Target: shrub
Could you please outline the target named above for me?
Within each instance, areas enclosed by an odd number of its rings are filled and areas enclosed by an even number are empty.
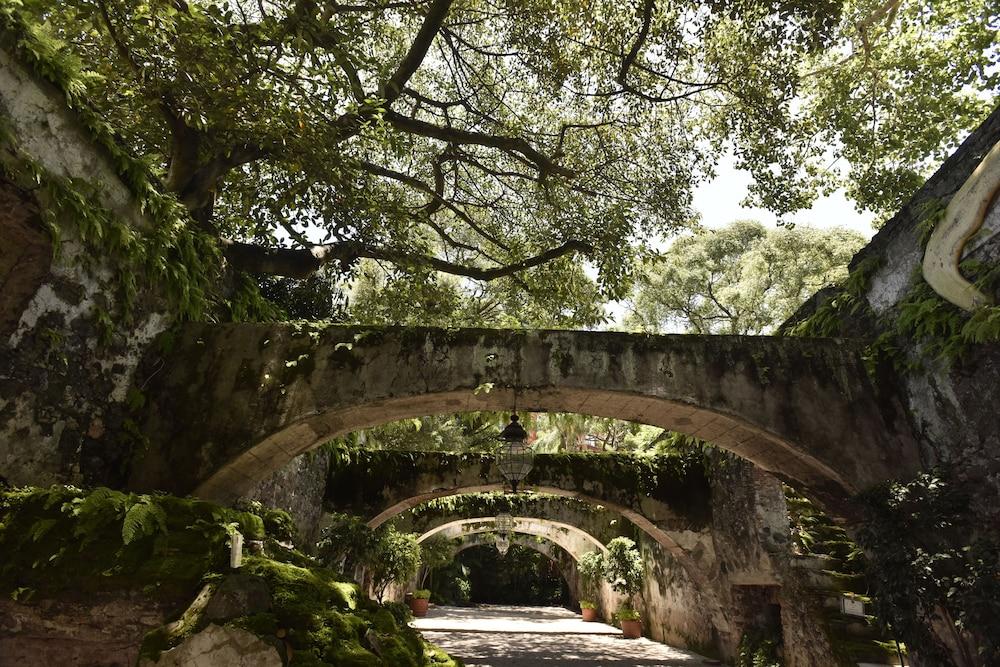
[[[591,551],[582,555],[577,565],[578,571],[580,578],[581,592],[587,599],[595,599],[597,592],[597,584],[603,578],[605,567],[604,558],[602,553],[598,551]]]
[[[644,565],[640,554],[633,540],[625,537],[619,537],[610,541],[607,546],[608,551],[605,557],[605,567],[604,572],[605,578],[617,592],[627,595],[631,603],[633,597],[640,592],[644,575]]]

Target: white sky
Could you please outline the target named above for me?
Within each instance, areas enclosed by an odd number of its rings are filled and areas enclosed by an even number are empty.
[[[698,187],[694,194],[694,207],[702,216],[702,222],[709,227],[723,226],[739,219],[754,219],[768,225],[775,225],[778,219],[774,214],[763,209],[743,207],[740,202],[745,198],[752,179],[747,172],[735,169],[732,156],[725,156],[720,160],[715,179]],[[855,230],[869,238],[876,232],[871,226],[873,216],[869,213],[859,213],[839,190],[831,196],[817,200],[813,208],[790,216],[787,220],[799,225],[821,227],[844,226]]]
[[[745,198],[752,179],[749,173],[735,168],[733,158],[727,155],[720,159],[716,170],[717,176],[710,182],[704,183],[694,190],[693,207],[701,214],[702,222],[706,227],[719,227],[741,219],[753,219],[770,226],[776,226],[778,219],[774,214],[764,209],[744,207],[741,203]],[[825,227],[843,226],[857,231],[869,239],[876,233],[871,223],[874,216],[869,213],[859,213],[840,190],[830,196],[818,199],[812,208],[787,217],[786,221],[802,226]],[[629,312],[626,302],[611,302],[605,307],[611,321],[599,328],[607,330],[623,329],[622,322]]]

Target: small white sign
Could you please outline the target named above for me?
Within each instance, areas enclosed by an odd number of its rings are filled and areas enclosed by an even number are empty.
[[[236,530],[232,530],[230,537],[230,544],[231,548],[230,557],[230,567],[234,569],[238,568],[242,565],[243,545],[244,539],[242,534]]]
[[[844,596],[840,598],[840,604],[841,612],[846,615],[862,617],[865,616],[864,605],[863,601]]]

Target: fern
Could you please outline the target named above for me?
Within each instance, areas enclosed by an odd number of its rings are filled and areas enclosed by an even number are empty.
[[[160,506],[154,503],[149,496],[140,496],[128,509],[124,517],[122,525],[122,542],[127,545],[140,538],[162,532],[166,532],[166,514]]]
[[[56,525],[57,521],[54,519],[43,519],[35,522],[31,527],[30,534],[32,541],[37,542],[42,539],[49,530]]]
[[[64,505],[64,510],[68,509],[69,513],[77,519],[77,524],[74,530],[74,536],[83,538],[81,548],[98,537],[102,529],[119,519],[124,511],[127,497],[122,493],[101,487],[96,489],[84,498],[78,498]]]

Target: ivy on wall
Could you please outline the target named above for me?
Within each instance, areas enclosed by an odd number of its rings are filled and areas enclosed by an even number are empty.
[[[274,320],[280,313],[260,296],[255,283],[239,275],[224,295],[220,289],[222,258],[216,239],[198,230],[182,205],[174,197],[158,188],[154,167],[120,149],[110,126],[94,111],[84,96],[87,78],[94,76],[64,44],[20,15],[18,0],[0,0],[0,48],[6,49],[35,74],[55,85],[64,94],[66,104],[107,158],[133,196],[137,210],[151,221],[150,230],[139,230],[95,202],[101,201],[93,184],[52,174],[20,150],[9,127],[0,124],[0,145],[7,149],[0,170],[7,179],[33,190],[41,197],[43,220],[51,234],[57,252],[65,224],[74,224],[73,232],[93,254],[82,253],[77,260],[87,265],[108,257],[116,267],[113,277],[119,313],[96,312],[98,324],[109,330],[116,321],[129,321],[142,286],[155,286],[166,299],[171,313],[180,320],[196,320],[221,316],[237,320]]]

